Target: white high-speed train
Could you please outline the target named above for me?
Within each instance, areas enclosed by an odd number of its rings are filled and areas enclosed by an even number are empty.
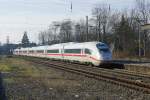
[[[82,43],[68,42],[70,43],[53,44],[55,45],[40,46],[28,48],[25,48],[15,49],[13,53],[15,55],[21,55],[28,56],[39,57],[55,59],[71,61],[72,62],[77,62],[89,64],[94,64],[92,65],[98,66],[103,63],[108,62],[112,60],[112,55],[111,51],[110,51],[108,46],[104,43],[100,42],[86,42]]]

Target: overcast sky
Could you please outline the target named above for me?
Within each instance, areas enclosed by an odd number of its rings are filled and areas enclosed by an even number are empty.
[[[124,9],[128,9],[132,7],[133,5],[134,0],[0,0],[0,42],[5,43],[6,41],[6,36],[9,36],[10,38],[10,42],[12,43],[16,43],[20,42],[24,31],[27,31],[29,36],[30,41],[38,42],[37,41],[39,31],[46,30],[51,22],[54,21],[60,21],[64,19],[70,18],[75,19],[83,18],[87,15],[91,16],[91,10],[93,6],[97,3],[107,3],[111,5],[111,8],[116,9],[120,9],[118,10]],[[73,6],[73,10],[71,14],[70,9],[70,5],[72,1]]]

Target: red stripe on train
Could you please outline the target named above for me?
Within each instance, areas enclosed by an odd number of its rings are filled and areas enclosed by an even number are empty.
[[[94,57],[89,56],[91,57],[86,56],[88,55],[75,54],[46,54],[44,55],[53,56],[70,56],[83,57],[87,57],[93,60],[98,61],[100,60],[98,60]],[[34,54],[30,53],[29,52],[29,56],[31,54],[33,55],[36,54],[37,56],[37,54],[42,55],[44,54],[40,53],[34,53]]]
[[[51,56],[52,56],[56,55],[54,56],[75,56],[82,57],[86,57],[88,56],[86,55],[74,54],[45,54]],[[93,60],[100,61],[95,58],[90,56],[91,57],[87,57],[89,58]]]
[[[59,56],[76,56],[85,57],[86,55],[74,54],[47,54],[45,55],[49,55],[52,56],[50,55]]]

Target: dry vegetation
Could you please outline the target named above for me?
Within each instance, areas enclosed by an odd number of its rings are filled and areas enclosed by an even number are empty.
[[[3,83],[5,88],[5,93],[8,100],[149,100],[150,96],[146,94],[143,94],[139,92],[111,84],[110,84],[92,79],[86,78],[86,77],[73,74],[54,69],[39,65],[26,61],[22,59],[14,58],[2,58],[0,61],[0,70],[2,74]]]

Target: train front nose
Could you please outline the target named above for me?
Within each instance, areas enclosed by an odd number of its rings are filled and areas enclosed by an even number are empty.
[[[102,54],[101,57],[102,60],[107,61],[113,60],[112,59],[112,55],[110,54]]]

